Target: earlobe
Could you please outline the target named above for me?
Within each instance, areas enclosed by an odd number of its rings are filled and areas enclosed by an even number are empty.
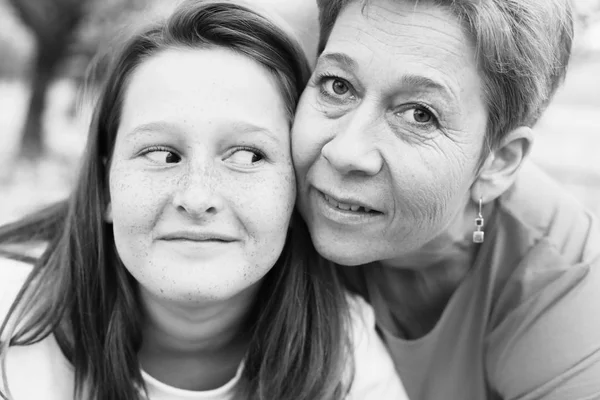
[[[471,194],[472,201],[478,202],[481,196],[485,204],[492,201],[503,194],[513,184],[517,177],[517,173],[523,162],[529,154],[531,146],[533,142],[533,133],[531,128],[527,127],[519,127],[509,133],[502,141],[499,146],[490,153],[479,172],[478,176],[472,187]]]

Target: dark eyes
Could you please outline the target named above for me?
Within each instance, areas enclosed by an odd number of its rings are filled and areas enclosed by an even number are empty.
[[[317,77],[317,83],[322,97],[329,105],[336,106],[344,106],[352,104],[356,97],[356,93],[351,83],[341,77],[325,73]],[[439,121],[434,110],[427,105],[419,102],[414,103],[407,103],[400,106],[393,114],[400,118],[402,123],[407,124],[422,130],[432,130],[439,127]]]
[[[332,79],[331,83],[331,90],[336,94],[341,96],[342,95],[346,94],[349,90],[348,84],[342,80],[338,79]]]
[[[241,148],[236,150],[231,154],[227,160],[234,164],[244,166],[252,166],[260,162],[264,159],[264,155],[260,152],[258,150],[246,148]]]
[[[430,122],[433,118],[433,117],[429,112],[429,111],[422,109],[414,109],[413,112],[413,117],[417,123],[426,123]]]
[[[412,104],[404,107],[404,109],[395,114],[412,125],[421,126],[428,126],[433,124],[437,124],[437,119],[434,114],[432,110],[428,107],[422,104]]]
[[[353,93],[351,84],[345,80],[341,78],[333,76],[329,76],[325,75],[318,78],[320,90],[321,94],[327,98],[331,100],[340,101],[344,101],[351,100],[355,97]]]
[[[157,164],[175,164],[181,162],[181,157],[174,152],[164,148],[160,147],[153,147],[146,150],[143,155],[151,161]]]
[[[236,149],[227,156],[225,160],[235,165],[242,166],[253,166],[265,159],[264,155],[261,151],[251,148],[241,147]],[[152,162],[159,165],[174,164],[180,163],[182,159],[180,155],[170,149],[162,147],[150,147],[143,152],[142,155]]]

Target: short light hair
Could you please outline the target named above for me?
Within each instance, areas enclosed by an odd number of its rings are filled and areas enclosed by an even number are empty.
[[[573,39],[573,26],[572,7],[569,0],[401,0],[416,4],[420,1],[432,3],[450,10],[461,22],[473,41],[483,79],[488,116],[485,145],[487,149],[495,148],[508,133],[519,126],[534,126],[565,77]],[[325,47],[338,15],[346,5],[357,1],[363,3],[363,9],[373,0],[317,0],[319,9],[320,37],[318,51],[320,55]]]

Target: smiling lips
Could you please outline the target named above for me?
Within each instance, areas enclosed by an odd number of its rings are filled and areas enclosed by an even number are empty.
[[[367,207],[362,205],[346,203],[338,201],[327,194],[323,193],[325,200],[332,206],[344,211],[360,212],[365,213],[370,213],[374,214],[375,213],[380,214],[380,212]]]
[[[182,231],[172,232],[164,235],[160,237],[161,240],[170,241],[179,241],[202,242],[220,242],[224,243],[233,242],[238,239],[233,236],[217,232],[203,231],[190,231]]]

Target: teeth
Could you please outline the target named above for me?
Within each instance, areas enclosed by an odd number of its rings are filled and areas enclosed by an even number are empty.
[[[338,203],[329,197],[330,196],[325,195],[325,197],[329,204],[330,204],[335,207],[337,207]]]
[[[354,212],[360,211],[365,212],[369,212],[372,210],[358,205],[352,205],[338,202],[326,195],[324,195],[325,198],[328,203],[333,206],[339,209],[347,211],[350,210]]]

